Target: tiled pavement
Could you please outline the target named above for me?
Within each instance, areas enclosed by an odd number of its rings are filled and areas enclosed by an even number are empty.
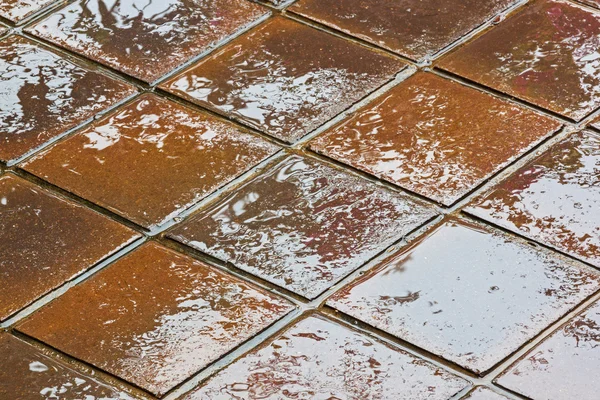
[[[592,0],[445,0],[262,0],[0,0],[0,399],[403,399],[408,400],[597,399],[600,341],[600,2]]]

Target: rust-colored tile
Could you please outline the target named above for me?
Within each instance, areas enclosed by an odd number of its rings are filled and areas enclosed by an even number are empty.
[[[432,55],[461,37],[516,2],[515,0],[446,0],[442,2],[437,0],[409,0],[399,1],[377,0],[301,0],[289,8],[293,12],[413,59],[418,59]]]
[[[27,162],[25,169],[67,190],[116,212],[147,228],[162,223],[175,214],[226,183],[277,151],[278,147],[206,114],[200,113],[159,97],[147,94],[68,139]]]
[[[600,134],[584,131],[572,135],[523,167],[481,199],[477,200],[466,209],[469,213],[584,260],[600,268]]]
[[[593,268],[583,268],[522,243],[498,232],[462,221],[452,220],[444,223],[433,232],[389,261],[380,269],[350,285],[333,296],[327,303],[343,312],[460,365],[476,373],[487,371],[595,291],[600,288],[600,276]]]
[[[22,37],[13,36],[0,42],[0,142],[0,159],[7,161],[15,159],[55,137],[95,114],[136,92],[133,87],[93,71],[79,67],[56,53],[49,51]]]
[[[285,158],[277,165],[172,232],[171,237],[271,282],[309,298],[315,297],[409,232],[435,215],[435,211],[425,205],[309,158],[293,155]]]
[[[0,16],[1,16],[13,22],[17,23],[30,16],[34,13],[51,4],[55,0],[0,0]]]
[[[472,42],[459,49],[441,61],[440,67],[467,78],[576,120],[581,119],[600,105],[600,14],[570,2],[562,1],[539,1],[526,7],[523,11],[503,22]]]
[[[499,378],[498,383],[518,393],[534,399],[573,400],[597,400],[600,389],[600,382],[597,378],[597,374],[600,367],[600,304],[596,303],[581,314],[573,319],[535,348],[528,354],[510,368]]]
[[[392,78],[406,64],[323,32],[284,18],[275,18],[249,34],[234,41],[219,52],[165,83],[162,88],[196,103],[229,115],[257,129],[291,143],[313,130]]]
[[[95,212],[65,200],[22,179],[10,175],[0,176],[0,320],[5,319],[46,293],[91,267],[101,260],[140,236],[137,233]]]
[[[67,364],[50,357],[42,351],[19,339],[6,333],[0,333],[0,354],[2,354],[2,363],[0,363],[0,398],[8,400],[27,400],[50,399],[72,400],[83,399],[91,400],[95,399],[110,400],[133,400],[134,398],[121,390],[105,383],[92,375],[82,373],[75,370]]]
[[[119,2],[104,0],[80,0],[59,10],[26,31],[145,81],[152,82],[197,55],[212,48],[216,42],[222,40],[269,13],[266,9],[248,1],[240,0],[134,0]]]
[[[492,390],[486,387],[477,387],[465,397],[462,399],[467,400],[508,400],[508,398],[504,396],[499,394]]]
[[[216,375],[204,385],[186,396],[185,400],[268,399],[382,399],[445,400],[467,386],[468,382],[429,363],[400,350],[396,350],[357,332],[319,317],[310,317],[293,326],[262,348],[247,355]]]
[[[293,307],[288,302],[259,291],[240,281],[204,264],[150,242],[83,283],[73,288],[18,326],[19,330],[75,357],[81,359],[159,395],[164,393],[191,375],[253,336],[290,311]]]
[[[558,122],[460,84],[428,73],[418,73],[388,92],[379,99],[339,125],[313,140],[310,145],[312,149],[405,188],[449,206],[560,127]]]

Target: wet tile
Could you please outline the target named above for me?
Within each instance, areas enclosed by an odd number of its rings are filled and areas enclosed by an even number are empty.
[[[503,22],[475,40],[441,60],[439,67],[467,78],[576,120],[581,119],[600,105],[600,14],[566,1],[540,1],[529,5],[521,12]]]
[[[0,321],[5,319],[43,295],[91,267],[95,264],[140,236],[133,231],[93,211],[61,198],[26,181],[11,175],[3,175],[0,179]]]
[[[467,400],[508,400],[508,398],[504,396],[499,394],[492,390],[486,387],[478,387],[462,399]]]
[[[13,22],[17,23],[30,16],[36,12],[49,5],[55,1],[53,0],[0,0],[0,16],[5,18]]]
[[[400,399],[423,400],[447,399],[468,385],[466,381],[403,351],[394,349],[352,330],[319,317],[311,317],[298,323],[274,339],[271,343],[239,360],[212,378],[204,385],[183,398],[189,400],[261,399]]]
[[[427,73],[417,73],[344,122],[313,140],[310,145],[313,150],[350,165],[448,206],[452,204],[560,127],[556,121],[449,80]]]
[[[171,237],[271,282],[309,298],[314,298],[342,278],[391,245],[416,227],[435,215],[435,210],[399,194],[386,190],[363,179],[330,167],[311,158],[293,155],[285,158],[275,166],[172,232]]]
[[[286,141],[293,142],[313,130],[392,78],[406,65],[402,62],[323,32],[284,18],[274,18],[249,34],[237,39],[222,50],[162,85],[167,90],[196,103],[231,116],[257,129]]]
[[[301,0],[289,8],[289,10],[316,21],[413,59],[418,59],[432,55],[490,19],[495,15],[515,3],[515,0],[447,0],[443,2],[432,0],[406,0],[397,2],[383,0]]]
[[[600,134],[584,131],[572,135],[520,169],[509,178],[485,195],[483,199],[478,199],[466,209],[469,213],[584,260],[600,268],[600,177]]]
[[[147,228],[163,222],[277,151],[278,147],[206,114],[200,113],[154,95],[144,95],[117,112],[98,121],[83,131],[27,162],[25,169],[67,190],[120,214]]]
[[[85,282],[73,288],[18,326],[19,330],[75,357],[90,363],[152,392],[160,395],[256,334],[292,309],[289,303],[257,290],[244,283],[195,260],[151,243],[136,250]]]
[[[477,373],[484,373],[590,295],[600,288],[600,275],[591,268],[581,268],[563,259],[532,247],[498,232],[462,221],[451,220],[442,224],[433,232],[383,265],[380,269],[350,285],[333,296],[327,303],[343,312]]]
[[[99,112],[135,93],[135,89],[123,82],[112,79],[97,72],[81,68],[59,55],[21,37],[12,36],[0,42],[0,112],[0,159],[7,161],[15,159],[43,144]]]
[[[23,400],[48,399],[74,400],[79,399],[126,400],[135,398],[126,393],[101,381],[92,375],[84,374],[75,370],[67,364],[50,357],[40,350],[17,338],[6,333],[0,333],[0,353],[4,359],[0,366],[0,398],[5,399]]]
[[[124,2],[117,2],[106,0],[80,0],[59,10],[27,30],[31,33],[147,82],[153,81],[197,55],[212,48],[215,44],[262,17],[267,15],[268,11],[264,8],[245,0],[209,0],[200,2],[195,0],[132,0]]]
[[[535,399],[569,400],[573,399],[586,400],[597,400],[600,389],[600,382],[596,379],[600,363],[600,305],[597,303],[573,319],[535,348],[527,355],[507,370],[498,380],[499,384],[525,396]]]

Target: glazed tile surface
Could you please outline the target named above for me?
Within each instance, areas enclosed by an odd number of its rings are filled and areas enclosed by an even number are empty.
[[[218,53],[202,61],[183,73],[164,84],[163,88],[203,106],[219,111],[268,134],[289,142],[293,142],[316,128],[392,78],[406,65],[399,61],[287,19],[275,18],[249,34],[234,41]],[[306,53],[312,55],[307,63]]]
[[[54,0],[0,0],[0,16],[5,18],[13,22],[19,22],[54,2]]]
[[[458,221],[450,221],[444,223],[433,232],[385,264],[382,269],[364,277],[335,294],[328,302],[332,307],[477,373],[484,373],[599,288],[600,276],[595,270],[579,267],[529,246],[512,240],[507,236],[480,226]]]
[[[172,232],[171,237],[271,282],[309,298],[313,298],[436,214],[434,210],[422,204],[343,172],[309,158],[294,155],[287,157],[268,171]]]
[[[257,333],[290,311],[292,307],[289,303],[257,290],[204,264],[154,244],[146,244],[56,300],[20,325],[19,330],[69,354],[134,383],[156,394],[162,394]]]
[[[41,296],[88,269],[100,261],[139,237],[137,233],[93,211],[65,200],[24,180],[11,175],[0,176],[0,322]]]
[[[0,160],[7,161],[15,159],[41,145],[98,112],[124,99],[135,92],[133,87],[99,73],[79,67],[63,57],[21,37],[12,36],[0,42],[0,142]]]
[[[469,213],[553,247],[600,267],[600,197],[600,134],[584,131],[572,135],[520,169],[495,188],[483,198],[476,201],[466,209]]]
[[[498,99],[452,81],[427,73],[418,73],[388,92],[373,103],[355,114],[346,121],[313,140],[310,145],[313,150],[355,167],[448,206],[455,202],[485,180],[560,127],[559,123],[523,108]]]
[[[277,151],[276,146],[206,114],[200,113],[153,95],[146,94],[124,107],[30,161],[25,165],[25,169],[65,189],[114,211],[146,227],[151,227],[168,219]]]
[[[311,317],[288,329],[265,347],[246,356],[215,376],[204,385],[184,398],[185,400],[268,399],[378,399],[445,400],[468,385],[466,381],[405,352],[396,350],[347,328],[319,317]]]
[[[57,11],[27,30],[35,35],[145,81],[153,81],[192,58],[213,47],[215,43],[226,38],[251,23],[268,14],[267,10],[251,2],[243,0],[130,0],[126,1],[102,0],[80,0]]]
[[[539,1],[533,3],[487,33],[441,60],[440,67],[469,79],[576,120],[580,119],[600,106],[600,14],[566,1]]]
[[[469,395],[464,398],[464,400],[508,400],[508,398],[495,392],[487,387],[478,387],[472,391]]]

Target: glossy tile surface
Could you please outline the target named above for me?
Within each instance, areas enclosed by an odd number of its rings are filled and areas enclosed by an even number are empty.
[[[309,145],[313,150],[350,165],[448,206],[454,203],[502,168],[560,127],[558,122],[449,80],[427,73],[418,73],[394,88],[344,122],[314,139]]]
[[[465,400],[508,400],[508,397],[501,395],[486,387],[478,387],[473,390],[470,394],[463,398]]]
[[[145,245],[66,293],[18,326],[21,331],[73,356],[81,359],[131,382],[156,394],[163,393],[256,334],[292,309],[289,303],[257,290],[242,282],[190,258],[151,243]]]
[[[300,0],[289,8],[289,10],[316,21],[413,59],[417,59],[432,55],[488,20],[514,3],[514,0],[447,0],[443,1],[431,0],[403,0],[399,1],[377,0]]]
[[[221,372],[183,399],[189,400],[264,399],[401,399],[422,400],[447,399],[466,386],[468,382],[402,351],[396,350],[345,327],[318,317],[311,317],[300,322],[275,338],[270,344],[249,354]]]
[[[596,379],[600,364],[600,305],[597,303],[573,319],[534,349],[521,360],[511,367],[499,380],[499,384],[516,392],[535,399],[572,400],[570,399],[589,400],[597,399],[600,388],[600,382]]]
[[[135,89],[131,86],[93,71],[82,68],[53,52],[49,51],[22,37],[12,36],[0,42],[0,142],[0,160],[9,161],[21,156],[99,112],[135,93]]]
[[[141,235],[93,211],[61,198],[26,181],[11,175],[0,176],[0,322],[46,293],[88,269]]]
[[[0,354],[2,354],[2,363],[0,363],[0,398],[8,400],[37,400],[41,399],[52,400],[58,399],[65,400],[119,400],[134,399],[133,397],[114,387],[102,382],[98,378],[76,371],[67,364],[50,357],[43,352],[27,343],[7,333],[0,333]]]
[[[117,112],[97,121],[93,125],[28,162],[23,168],[69,191],[116,212],[133,221],[146,227],[161,223],[242,173],[276,151],[277,147],[216,118],[187,108],[153,95],[146,94]]]
[[[243,0],[130,0],[124,2],[111,0],[80,0],[57,11],[27,30],[31,33],[97,61],[145,81],[153,81],[197,55],[214,47],[215,43],[222,40],[267,14],[267,10],[251,2]]]
[[[309,298],[314,298],[342,278],[436,214],[434,210],[397,193],[387,190],[310,158],[293,155],[287,157],[269,170],[172,232],[169,236],[271,282]]]
[[[34,13],[49,5],[55,1],[53,0],[0,0],[0,16],[16,23],[30,16]]]
[[[573,134],[516,172],[482,198],[477,200],[467,208],[467,212],[565,252],[600,267],[600,134],[585,131]]]
[[[221,51],[167,82],[161,87],[189,100],[228,115],[266,133],[286,141],[293,142],[313,130],[392,78],[405,64],[382,54],[374,52],[331,35],[287,19],[276,18],[228,45]]]
[[[440,67],[467,78],[576,120],[580,119],[600,106],[600,14],[566,1],[539,1],[532,4],[467,45],[441,60]]]
[[[596,8],[600,8],[600,0],[580,0],[580,2],[588,5],[596,7]]]
[[[339,310],[477,373],[483,373],[491,368],[595,291],[600,288],[600,275],[591,268],[582,268],[527,245],[511,240],[506,235],[464,222],[450,220],[443,224],[433,232],[385,264],[381,269],[362,278],[335,294],[327,303]]]

